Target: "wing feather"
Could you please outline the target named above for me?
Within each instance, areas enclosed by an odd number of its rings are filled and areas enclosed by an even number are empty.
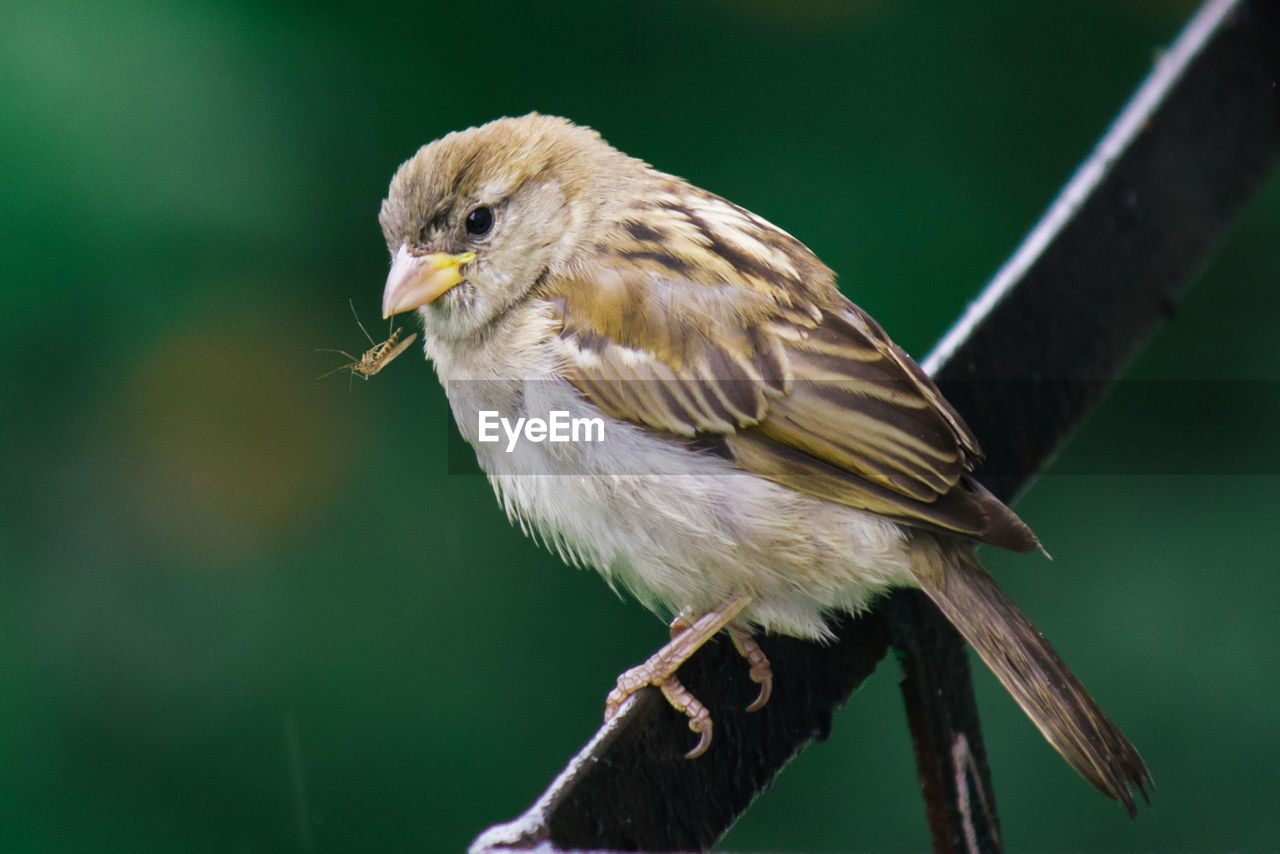
[[[675,217],[683,228],[703,228],[702,250],[732,259],[758,243],[789,262],[784,264],[753,263],[749,273],[725,273],[742,265],[658,263],[658,245],[616,253],[605,270],[587,270],[543,294],[560,318],[560,352],[568,379],[602,411],[674,438],[720,437],[717,445],[736,467],[798,490],[912,525],[947,531],[1021,551],[1039,545],[1029,528],[968,474],[982,455],[976,438],[926,374],[868,315],[840,294],[830,271],[796,240],[758,219],[737,213],[710,216]],[[728,244],[714,229],[725,223],[756,231]],[[616,240],[638,239],[633,228]],[[641,233],[658,241],[661,229]],[[727,203],[710,196],[702,206]]]

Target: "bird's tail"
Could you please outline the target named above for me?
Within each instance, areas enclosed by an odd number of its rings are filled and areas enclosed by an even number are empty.
[[[1132,816],[1136,813],[1134,791],[1147,798],[1146,786],[1153,786],[1150,774],[1140,755],[1086,691],[1052,647],[982,568],[968,545],[943,543],[926,534],[918,536],[912,543],[911,566],[919,586],[968,641],[1050,743],[1070,765],[1105,794],[1121,802]]]

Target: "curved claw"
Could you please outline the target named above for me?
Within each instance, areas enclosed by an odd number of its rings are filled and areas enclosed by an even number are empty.
[[[755,672],[755,668],[752,668],[752,678],[760,683],[760,691],[758,697],[750,705],[746,707],[746,712],[754,712],[764,707],[768,702],[771,696],[772,690],[772,677],[771,672],[767,672],[757,679]]]
[[[729,632],[736,649],[750,664],[749,676],[752,680],[760,685],[760,690],[756,699],[746,708],[747,713],[757,711],[766,705],[772,694],[772,671],[770,662],[749,632],[739,626],[729,625]]]
[[[693,759],[703,754],[709,748],[712,738],[712,729],[709,724],[708,727],[700,732],[700,738],[698,744],[683,756],[687,759]],[[694,727],[695,721],[690,721],[691,730]]]
[[[706,751],[711,743],[713,724],[709,710],[688,691],[675,677],[671,675],[659,688],[673,708],[689,716],[689,729],[700,734],[699,743],[689,752],[684,755],[686,759],[696,758]]]

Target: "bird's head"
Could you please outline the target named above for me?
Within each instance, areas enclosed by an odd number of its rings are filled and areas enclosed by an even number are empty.
[[[418,308],[429,330],[445,340],[463,339],[493,321],[526,295],[542,277],[566,272],[587,242],[591,227],[611,189],[609,176],[637,174],[645,165],[616,151],[591,130],[554,117],[533,114],[496,120],[480,127],[452,133],[423,147],[395,173],[378,217],[393,261],[382,300],[384,317]]]

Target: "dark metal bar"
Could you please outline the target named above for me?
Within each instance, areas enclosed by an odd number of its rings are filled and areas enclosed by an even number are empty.
[[[1280,5],[1266,0],[1211,0],[1196,14],[1026,240],[925,363],[985,445],[989,488],[1009,499],[1041,468],[1167,314],[1269,169],[1280,146]],[[641,691],[575,758],[531,809],[511,823],[490,828],[473,843],[473,852],[508,848],[650,850],[702,849],[714,843],[783,765],[812,739],[825,737],[833,714],[892,644],[904,660],[903,689],[935,851],[1000,851],[999,828],[963,643],[930,603],[914,591],[899,591],[870,613],[839,625],[839,641],[828,648],[783,637],[764,637],[762,645],[774,664],[775,696],[760,713],[742,711],[755,694],[741,661],[728,644],[711,643],[681,668],[681,679],[710,707],[717,727],[713,748],[694,762],[681,758],[694,737],[656,691]]]
[[[914,591],[899,591],[878,606],[875,612],[887,626],[893,648],[898,650],[903,676],[901,684],[926,813],[935,852],[1000,852],[1002,848],[996,804],[979,723],[965,641],[925,596]]]

